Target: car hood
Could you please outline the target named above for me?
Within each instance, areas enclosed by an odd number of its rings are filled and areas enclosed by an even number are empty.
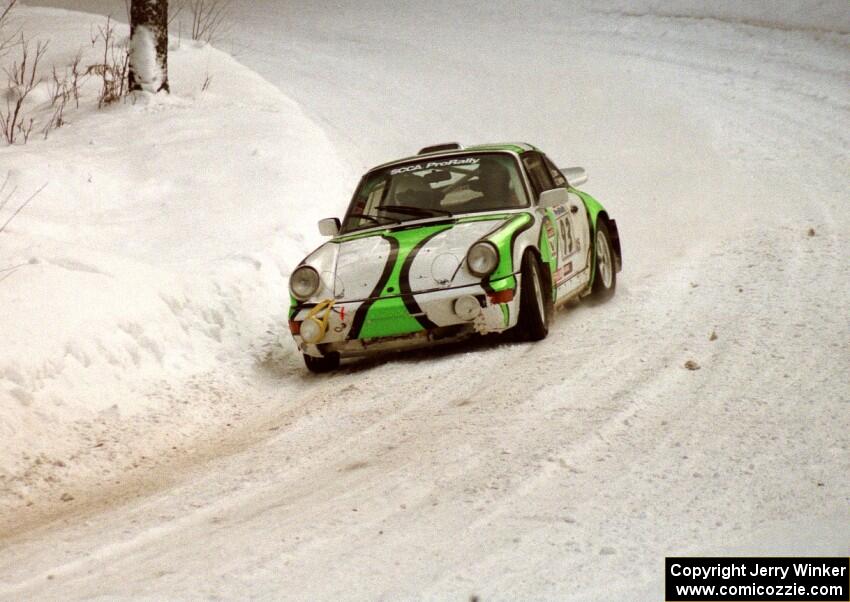
[[[322,277],[322,289],[316,294],[319,299],[333,298],[339,301],[357,301],[372,298],[402,295],[478,283],[481,279],[469,273],[465,265],[465,257],[470,245],[500,226],[514,214],[478,216],[449,221],[431,222],[413,226],[405,226],[340,237],[324,244],[306,259],[305,263],[317,269]]]

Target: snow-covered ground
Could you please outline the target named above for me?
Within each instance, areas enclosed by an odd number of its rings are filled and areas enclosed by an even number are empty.
[[[0,284],[0,361],[4,545],[0,549],[0,597],[277,597],[295,592],[301,598],[659,599],[662,556],[678,554],[847,554],[850,534],[850,252],[847,176],[850,166],[850,16],[845,2],[631,2],[531,3],[281,3],[266,0],[237,4],[240,14],[224,47],[278,88],[259,79],[218,51],[185,44],[171,56],[173,97],[79,114],[47,140],[0,150],[0,165],[22,192],[49,185],[0,237],[4,260],[28,264]],[[314,217],[339,213],[359,169],[445,139],[472,142],[514,139],[534,142],[565,164],[584,164],[592,177],[586,188],[606,204],[621,226],[625,266],[614,301],[561,312],[548,340],[536,345],[475,346],[361,364],[325,378],[305,376],[290,345],[272,349],[285,300],[285,273],[314,238]],[[56,60],[65,60],[87,36],[91,16],[26,8],[26,30],[49,32]],[[122,2],[75,0],[74,7],[121,16]],[[199,92],[207,70],[214,76],[209,91]],[[52,515],[62,520],[25,530]]]
[[[346,171],[325,135],[280,91],[215,48],[184,43],[172,49],[170,66],[173,94],[97,110],[98,78],[87,79],[78,110],[73,104],[66,110],[67,125],[24,145],[0,146],[0,183],[5,182],[3,222],[34,192],[45,186],[0,236],[0,330],[4,342],[0,348],[0,484],[0,509],[45,501],[52,479],[75,481],[80,472],[115,471],[111,458],[83,458],[94,446],[115,444],[136,450],[131,462],[197,434],[224,412],[223,404],[187,404],[197,390],[243,389],[245,378],[274,345],[289,302],[285,275],[318,238],[314,225],[322,210],[316,199],[344,199]],[[43,80],[28,106],[40,126],[52,112],[48,104],[51,64],[63,70],[82,47],[84,68],[99,61],[100,43],[90,44],[91,29],[106,26],[103,18],[51,9],[17,8],[9,30],[19,27],[31,39],[49,40]],[[118,37],[126,37],[126,26],[118,26]]]

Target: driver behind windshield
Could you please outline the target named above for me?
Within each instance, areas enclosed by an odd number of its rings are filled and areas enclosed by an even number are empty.
[[[440,209],[440,202],[443,198],[443,194],[436,190],[432,189],[426,179],[411,173],[405,173],[395,177],[393,197],[386,205],[397,205],[425,209]]]
[[[496,158],[490,158],[482,161],[478,170],[478,184],[477,188],[482,194],[484,204],[491,207],[506,206],[516,207],[522,205],[513,189],[509,170]]]

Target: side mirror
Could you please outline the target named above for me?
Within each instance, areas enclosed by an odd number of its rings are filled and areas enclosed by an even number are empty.
[[[334,236],[339,233],[341,225],[339,219],[334,217],[335,218],[327,218],[319,220],[318,225],[320,234],[323,236]]]
[[[570,167],[568,168],[562,168],[561,171],[566,178],[570,186],[575,187],[579,186],[587,182],[588,178],[586,170],[582,167]]]
[[[542,192],[539,197],[538,205],[543,208],[548,208],[566,204],[569,198],[567,190],[564,188],[555,188]]]

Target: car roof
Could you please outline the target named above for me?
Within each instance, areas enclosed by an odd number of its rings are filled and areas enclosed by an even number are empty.
[[[390,166],[416,160],[423,157],[431,158],[445,156],[450,156],[472,152],[511,152],[517,154],[521,154],[525,152],[540,150],[530,144],[520,142],[518,143],[493,143],[462,147],[458,144],[458,148],[451,150],[440,150],[432,152],[421,153],[414,155],[398,159],[375,166],[368,170],[367,173]]]

